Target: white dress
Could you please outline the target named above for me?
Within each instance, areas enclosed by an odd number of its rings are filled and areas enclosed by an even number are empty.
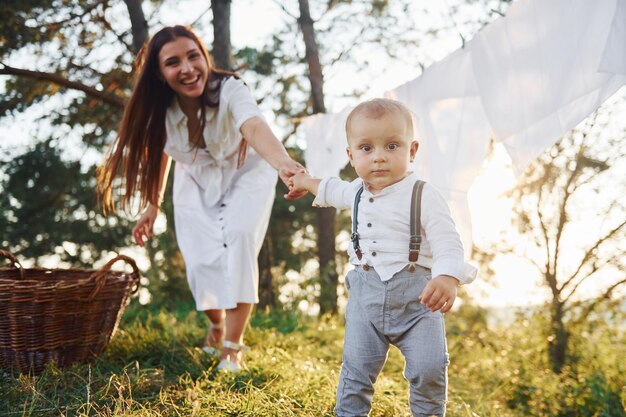
[[[242,138],[239,128],[248,119],[262,115],[251,93],[242,81],[231,77],[223,82],[220,94],[219,107],[215,109],[206,108],[206,125],[203,133],[206,149],[193,149],[189,143],[186,117],[175,99],[167,111],[166,118],[167,141],[164,151],[176,161],[173,194],[175,228],[179,247],[185,260],[188,282],[198,310],[235,308],[238,303],[258,303],[258,268],[257,259],[267,228],[274,198],[277,172],[250,147],[245,165],[237,169],[237,150]]]

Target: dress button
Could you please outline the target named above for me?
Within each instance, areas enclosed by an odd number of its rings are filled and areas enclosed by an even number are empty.
[[[225,207],[227,205],[223,203],[219,206],[221,207]]]
[[[367,227],[372,227],[372,224],[371,223],[367,223]]]
[[[223,247],[227,248],[227,244],[225,243],[224,242]]]
[[[376,257],[375,256],[378,254],[376,252],[372,252],[372,256]]]
[[[374,202],[374,199],[373,198],[369,198],[369,202],[372,203]]]

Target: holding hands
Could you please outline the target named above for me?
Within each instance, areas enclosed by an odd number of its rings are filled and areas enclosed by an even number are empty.
[[[307,194],[307,190],[303,189],[294,189],[292,186],[292,179],[296,174],[301,173],[306,173],[306,169],[299,163],[291,159],[287,159],[278,169],[278,173],[280,178],[283,182],[289,189],[288,193],[283,196],[287,200],[295,200],[302,197]]]
[[[306,170],[302,169],[291,177],[288,182],[290,193],[305,193],[310,192],[315,195],[317,195],[318,188],[320,180],[313,177],[309,174]]]

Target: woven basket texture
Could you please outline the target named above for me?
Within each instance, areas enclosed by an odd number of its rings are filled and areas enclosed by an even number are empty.
[[[55,361],[58,367],[66,367],[76,362],[87,362],[99,355],[115,333],[129,296],[137,291],[140,275],[135,262],[127,256],[119,255],[110,261],[99,270],[24,268],[10,252],[0,250],[0,254],[13,264],[9,267],[0,268],[0,368],[17,370],[24,373],[40,373],[48,362]],[[130,264],[133,270],[131,274],[109,270],[120,259]]]

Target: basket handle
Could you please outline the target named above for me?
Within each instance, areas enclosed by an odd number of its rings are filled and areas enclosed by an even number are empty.
[[[20,278],[20,279],[24,279],[24,269],[20,262],[17,259],[11,252],[4,250],[0,249],[0,255],[6,258],[10,261],[12,266],[13,266],[19,270]]]
[[[138,267],[133,259],[125,255],[119,254],[114,258],[107,262],[101,269],[90,276],[88,280],[95,280],[96,284],[89,296],[87,301],[92,301],[104,286],[106,282],[106,276],[113,264],[120,260],[123,260],[129,264],[133,270],[131,277],[133,281],[133,288],[131,291],[132,294],[136,293],[139,287],[140,275]]]

